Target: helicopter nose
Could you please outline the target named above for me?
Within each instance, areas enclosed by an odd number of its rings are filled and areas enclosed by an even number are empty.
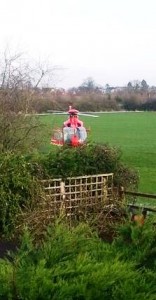
[[[71,142],[72,146],[76,147],[76,145],[77,147],[79,143],[78,138],[75,134],[74,136],[72,136]]]

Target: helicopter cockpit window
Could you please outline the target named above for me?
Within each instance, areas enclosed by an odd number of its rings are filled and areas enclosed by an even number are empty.
[[[87,133],[85,128],[83,127],[78,127],[77,130],[78,135],[79,139],[79,142],[84,142],[85,141],[87,137]]]
[[[69,127],[65,127],[63,128],[64,142],[69,143],[70,143],[71,139],[71,138],[73,135],[77,135],[78,137],[79,142],[82,143],[86,140],[87,136],[86,129],[83,127],[79,127],[75,129],[76,128]]]
[[[75,131],[75,129],[70,127],[64,127],[63,130],[64,142],[69,143],[71,139],[71,136],[74,135]]]

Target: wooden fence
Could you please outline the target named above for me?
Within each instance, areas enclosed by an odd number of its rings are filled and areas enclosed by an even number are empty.
[[[74,177],[70,177],[63,180],[60,178],[56,179],[42,180],[41,182],[43,186],[46,195],[46,199],[50,206],[50,211],[54,216],[60,214],[60,211],[63,211],[68,216],[76,216],[81,212],[85,213],[87,212],[96,211],[96,208],[103,208],[110,205],[114,205],[117,203],[122,202],[126,204],[137,209],[145,207],[149,211],[156,212],[156,207],[152,205],[147,205],[151,203],[148,201],[145,203],[138,202],[137,199],[156,199],[156,195],[144,193],[127,191],[122,188],[120,189],[115,188],[113,184],[113,172],[108,174],[103,174],[83,176]]]
[[[76,221],[84,221],[98,215],[98,221],[103,231],[104,232],[107,227],[106,225],[111,224],[115,221],[120,222],[123,216],[125,217],[125,205],[132,206],[137,209],[139,208],[146,207],[145,205],[137,205],[136,198],[141,196],[143,197],[156,199],[156,195],[137,193],[125,191],[122,189],[114,188],[113,181],[113,173],[108,174],[103,174],[74,177],[75,178],[68,178],[63,181],[61,178],[56,179],[42,180],[41,183],[44,189],[44,192],[38,200],[38,205],[36,205],[34,210],[30,211],[24,211],[17,217],[20,225],[16,227],[20,230],[23,224],[27,225],[29,229],[34,231],[38,236],[42,236],[42,234],[48,225],[52,223],[58,215],[63,219],[65,218],[71,225]],[[156,208],[150,206],[147,210],[154,212],[156,212]],[[127,197],[134,197],[129,199],[131,200],[135,200],[130,203]]]
[[[113,203],[113,172],[108,174],[103,174],[83,176],[74,177],[65,179],[64,181],[60,178],[57,179],[43,180],[41,182],[44,188],[46,194],[46,198],[51,204],[51,209],[55,215],[59,213],[63,208],[67,216],[77,215],[80,210],[87,211],[94,207],[101,205],[103,206],[108,204]]]
[[[120,198],[124,200],[126,199],[127,205],[127,206],[139,209],[140,208],[146,208],[147,211],[156,213],[156,194],[152,194],[146,193],[137,192],[127,191],[123,189],[125,188],[121,188],[119,192]],[[151,201],[152,199],[152,203]]]

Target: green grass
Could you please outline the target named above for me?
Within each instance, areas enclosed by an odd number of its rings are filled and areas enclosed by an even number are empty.
[[[97,142],[107,143],[112,146],[116,146],[120,148],[122,152],[122,159],[125,164],[138,170],[140,177],[140,181],[139,190],[143,192],[152,193],[156,193],[156,137],[155,139],[156,131],[156,113],[152,112],[143,112],[139,113],[117,113],[99,114],[99,118],[84,117],[80,118],[84,121],[86,127],[90,127],[91,131],[89,136],[89,140]],[[49,143],[50,139],[50,130],[56,126],[61,126],[63,121],[66,119],[66,116],[45,116],[41,117],[43,122],[48,125],[48,131],[44,134],[46,134],[46,142],[45,147],[40,150],[42,151],[48,151],[52,147]]]

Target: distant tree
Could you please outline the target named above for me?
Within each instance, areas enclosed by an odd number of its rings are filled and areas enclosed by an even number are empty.
[[[74,87],[70,88],[67,90],[68,94],[74,96],[75,94],[76,96],[78,92],[78,88]]]
[[[129,91],[133,90],[133,87],[131,82],[128,82],[127,87]]]
[[[154,98],[152,99],[148,99],[148,101],[146,101],[146,102],[142,104],[142,110],[151,111],[156,111],[156,99]]]
[[[111,88],[109,84],[107,84],[106,83],[105,88],[106,93],[110,93],[111,92]]]
[[[140,90],[141,86],[141,82],[138,80],[134,80],[129,82],[128,81],[127,88],[130,90],[136,91]]]
[[[143,79],[141,82],[141,87],[143,91],[147,91],[149,86],[145,80]]]
[[[102,93],[102,89],[99,85],[98,86],[95,82],[91,77],[88,77],[78,88],[79,91],[86,93]]]

